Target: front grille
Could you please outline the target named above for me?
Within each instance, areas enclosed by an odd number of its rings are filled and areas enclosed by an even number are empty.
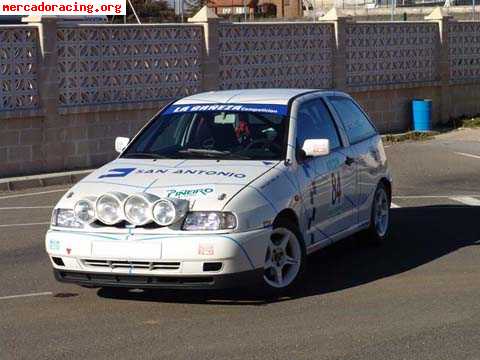
[[[118,223],[111,225],[106,224],[100,221],[101,220],[97,220],[92,223],[91,222],[91,226],[95,228],[108,227],[113,227],[119,229],[127,229],[133,226],[138,229],[157,229],[162,228],[165,226],[161,226],[154,222],[151,222],[147,224],[140,226],[135,226],[129,223],[128,221],[124,220]]]
[[[83,259],[82,262],[85,266],[89,267],[104,268],[114,269],[121,268],[129,269],[156,270],[178,270],[180,267],[180,262],[159,262],[137,261],[129,261],[107,260],[87,259]]]
[[[61,271],[56,272],[56,278],[60,281],[76,283],[92,284],[96,284],[100,286],[127,286],[132,287],[136,286],[141,287],[157,286],[180,287],[193,287],[210,286],[214,285],[214,281],[213,277],[186,277],[146,276],[103,274]]]

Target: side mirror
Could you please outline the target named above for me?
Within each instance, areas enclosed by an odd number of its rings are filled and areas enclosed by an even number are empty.
[[[302,149],[305,154],[305,156],[310,157],[315,157],[328,155],[330,152],[329,140],[327,139],[308,139],[304,141],[304,143]]]
[[[117,137],[115,140],[115,148],[116,152],[120,153],[124,152],[123,151],[128,145],[130,141],[130,138],[124,137]]]

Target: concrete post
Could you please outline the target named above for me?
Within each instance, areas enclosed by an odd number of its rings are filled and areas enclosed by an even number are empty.
[[[322,17],[319,18],[320,21],[334,23],[335,41],[333,63],[333,84],[335,89],[344,91],[348,91],[346,75],[346,26],[353,21],[351,17],[344,14],[338,9],[334,7]]]
[[[47,120],[54,118],[58,115],[58,110],[57,112],[59,91],[57,74],[58,70],[57,64],[58,62],[56,42],[57,42],[57,18],[54,16],[30,16],[21,20],[37,27],[39,36],[38,58],[37,71],[40,103]]]
[[[42,133],[42,140],[40,144],[34,148],[33,160],[40,164],[44,171],[63,169],[65,162],[65,153],[61,136],[58,136],[53,139],[57,147],[54,154],[48,144],[52,142],[51,132],[63,133],[64,127],[58,112],[59,86],[57,72],[58,74],[57,37],[57,18],[54,16],[30,16],[21,20],[37,27],[39,36],[38,57],[37,72],[40,104],[43,114],[41,127]]]
[[[439,44],[437,57],[438,61],[438,74],[440,83],[441,99],[440,109],[441,117],[440,121],[445,122],[449,120],[452,114],[451,91],[449,88],[450,78],[449,47],[448,41],[449,25],[450,22],[455,21],[452,16],[450,16],[444,12],[443,8],[438,7],[424,19],[426,20],[438,23],[439,29]]]
[[[204,29],[205,45],[203,59],[201,66],[202,70],[202,91],[218,90],[219,86],[219,41],[218,28],[221,19],[215,14],[211,8],[204,6],[196,15],[188,19],[188,22],[202,24]]]

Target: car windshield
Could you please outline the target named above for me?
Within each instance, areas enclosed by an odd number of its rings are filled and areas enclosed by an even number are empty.
[[[286,116],[277,114],[257,112],[239,111],[206,111],[175,113],[170,113],[166,111],[151,122],[129,146],[122,156],[124,158],[135,158],[220,159],[275,160],[285,159],[287,137],[288,121]]]

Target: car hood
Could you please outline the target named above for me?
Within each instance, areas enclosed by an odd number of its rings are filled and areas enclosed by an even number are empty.
[[[108,192],[117,191],[130,195],[136,193],[148,193],[163,197],[188,199],[193,210],[221,210],[228,201],[251,182],[264,174],[277,165],[280,161],[225,160],[180,160],[168,159],[162,160],[140,159],[118,159],[95,171],[78,183],[61,201],[62,206],[73,206],[76,201],[85,196],[99,196]]]

